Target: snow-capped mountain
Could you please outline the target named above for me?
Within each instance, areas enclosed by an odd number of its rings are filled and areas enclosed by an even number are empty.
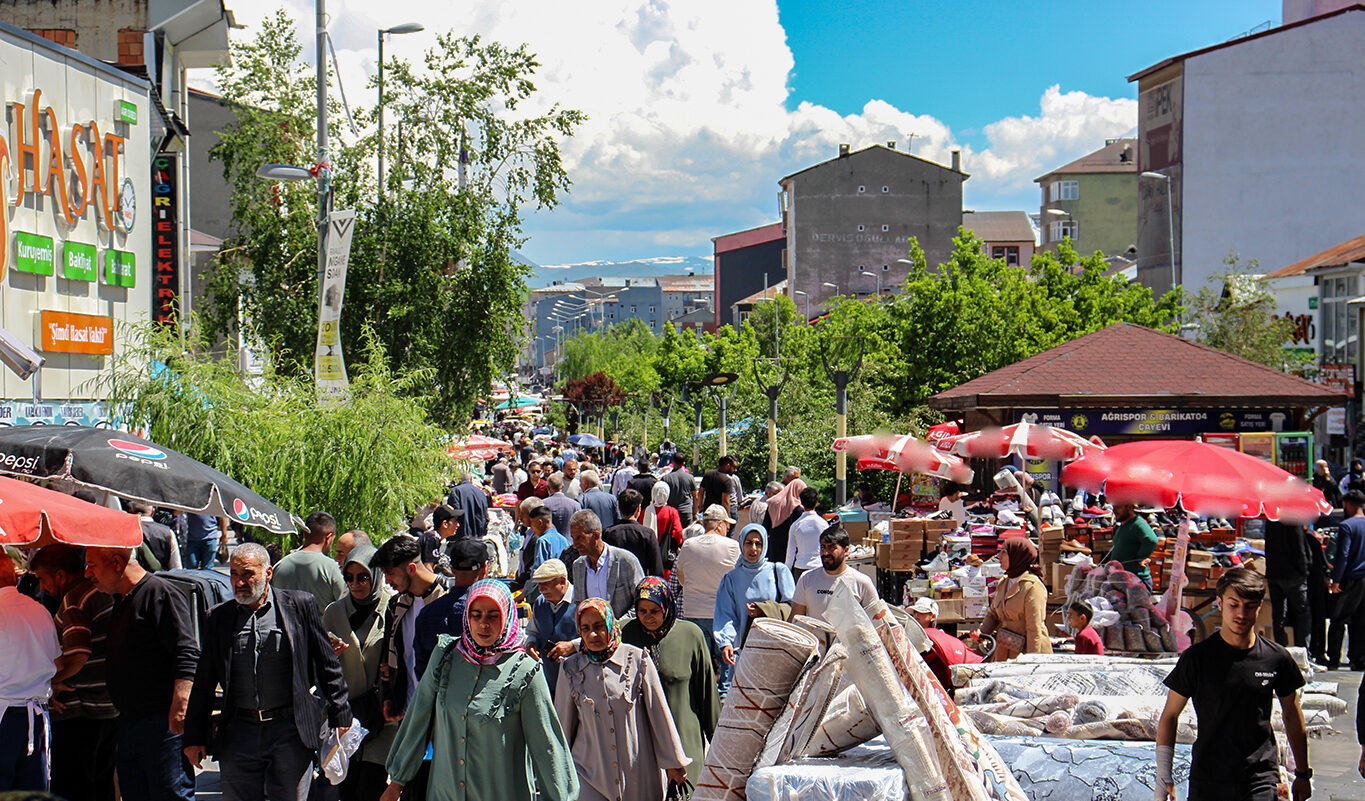
[[[685,256],[661,256],[627,261],[613,261],[599,260],[573,264],[533,266],[532,274],[527,279],[528,287],[533,289],[545,287],[556,281],[571,282],[590,277],[617,278],[652,278],[668,275],[711,275],[714,261],[709,257]]]

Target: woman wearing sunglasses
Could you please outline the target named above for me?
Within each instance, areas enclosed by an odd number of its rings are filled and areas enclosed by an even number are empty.
[[[357,720],[371,732],[350,766],[347,777],[339,788],[342,801],[376,798],[386,785],[385,760],[397,726],[384,724],[377,688],[377,683],[387,608],[393,591],[384,584],[382,570],[370,566],[371,557],[377,552],[373,546],[364,545],[351,549],[341,572],[348,592],[328,606],[323,615],[323,622],[340,661],[349,690],[351,707]]]

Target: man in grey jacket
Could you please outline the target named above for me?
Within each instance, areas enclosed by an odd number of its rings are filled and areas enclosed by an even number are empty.
[[[602,524],[600,518],[591,510],[580,510],[571,517],[569,527],[574,548],[582,555],[573,563],[571,572],[575,598],[581,599],[596,597],[606,600],[619,620],[634,609],[634,590],[645,576],[638,559],[628,551],[605,544],[602,540]]]

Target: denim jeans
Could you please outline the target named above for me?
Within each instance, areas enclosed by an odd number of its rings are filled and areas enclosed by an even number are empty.
[[[306,801],[312,781],[315,750],[307,749],[300,739],[295,721],[291,715],[263,722],[237,718],[228,725],[217,754],[221,772],[223,801]]]
[[[116,764],[120,789],[123,798],[153,801],[190,801],[194,796],[194,780],[191,767],[183,753],[182,736],[170,732],[166,713],[142,718],[121,715],[118,720]]]
[[[48,765],[46,761],[48,733],[44,718],[39,714],[30,715],[28,706],[13,706],[0,709],[3,715],[0,719],[0,792],[14,791],[48,791]],[[33,753],[29,754],[30,720],[32,724]]]
[[[727,694],[733,677],[734,666],[726,663],[722,657],[714,636],[714,620],[710,618],[701,619],[697,618],[684,618],[697,625],[702,631],[706,638],[711,655],[713,664],[716,670],[718,689],[721,695]]]
[[[218,544],[218,540],[205,540],[187,543],[183,555],[183,563],[186,568],[195,569],[211,569],[214,565]]]

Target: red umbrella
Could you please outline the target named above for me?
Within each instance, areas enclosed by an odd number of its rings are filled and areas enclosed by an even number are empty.
[[[1121,444],[1102,452],[1087,455],[1066,466],[1062,472],[1062,483],[1092,492],[1103,492],[1112,503],[1130,503],[1168,508],[1176,506],[1202,516],[1257,518],[1307,523],[1332,510],[1321,491],[1280,468],[1254,456],[1198,441],[1158,440]]]
[[[453,441],[447,448],[447,452],[455,459],[474,460],[472,459],[486,460],[494,458],[500,450],[510,450],[513,446],[505,441],[481,435],[471,435],[465,438]]]
[[[15,479],[0,477],[0,545],[39,546],[60,542],[80,547],[137,547],[142,541],[141,525],[137,515],[117,511]]]
[[[1033,459],[1071,460],[1090,452],[1101,450],[1102,446],[1069,431],[1042,424],[1022,422],[1002,428],[988,428],[981,431],[941,438],[935,443],[938,448],[966,458],[1005,458],[1012,455]]]
[[[879,468],[906,473],[920,473],[952,480],[959,483],[970,483],[973,476],[972,470],[958,457],[938,451],[928,444],[909,435],[897,437],[889,435],[863,435],[836,439],[830,449],[836,452],[846,452],[858,458],[857,469]]]

